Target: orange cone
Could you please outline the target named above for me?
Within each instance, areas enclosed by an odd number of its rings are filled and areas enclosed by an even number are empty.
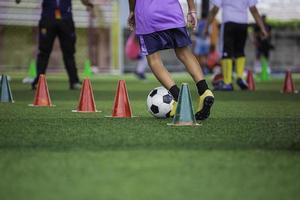
[[[248,90],[251,91],[255,91],[255,82],[253,77],[253,73],[252,70],[248,70],[247,78]]]
[[[132,113],[129,99],[127,91],[126,84],[125,80],[119,80],[117,89],[114,101],[114,103],[111,117],[118,118],[130,118],[132,117]]]
[[[81,90],[79,101],[77,108],[77,110],[73,110],[73,112],[97,112],[94,98],[92,86],[89,78],[86,78],[83,82],[83,84]]]
[[[292,78],[292,74],[290,70],[288,70],[287,69],[285,78],[282,92],[285,93],[298,93],[298,92],[295,88],[295,86]]]
[[[47,84],[46,78],[44,74],[41,74],[39,77],[38,85],[37,88],[34,101],[30,106],[36,106],[49,107],[53,106],[53,105],[51,101]]]

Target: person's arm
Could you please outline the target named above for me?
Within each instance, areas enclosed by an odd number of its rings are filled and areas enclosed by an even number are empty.
[[[134,12],[135,10],[135,6],[136,0],[129,0],[129,9],[130,13],[128,19],[128,28],[132,31],[134,30],[135,26],[135,16]]]
[[[256,7],[257,6],[253,6],[249,8],[251,13],[255,20],[257,24],[260,28],[263,34],[263,37],[266,38],[268,37],[268,34],[265,27],[260,15]]]
[[[212,23],[216,16],[219,10],[219,6],[218,8],[215,4],[212,9],[210,11],[207,19],[207,23],[205,24],[204,33],[205,35],[209,35],[208,34],[209,25]]]
[[[130,13],[134,13],[136,0],[129,0],[129,5]]]
[[[194,0],[187,0],[188,6],[188,14],[187,18],[188,26],[191,26],[194,30],[195,31],[197,27],[197,16]]]

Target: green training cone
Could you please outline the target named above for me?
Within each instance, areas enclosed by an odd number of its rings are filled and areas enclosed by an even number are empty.
[[[183,83],[181,86],[181,88],[179,96],[178,103],[176,111],[176,114],[174,115],[173,122],[167,125],[180,126],[191,126],[200,125],[198,124],[197,124],[194,113],[193,108],[190,91],[187,83]]]
[[[7,76],[6,75],[2,75],[1,79],[0,90],[0,102],[7,102],[5,103],[9,102],[12,103],[14,102],[13,99],[9,83],[7,79]]]
[[[269,80],[268,65],[268,60],[264,57],[262,57],[261,60],[261,81],[265,81]]]
[[[32,59],[30,63],[28,73],[28,77],[33,79],[37,76],[36,67],[36,63],[35,59]]]
[[[83,73],[84,77],[86,77],[91,78],[93,74],[93,72],[91,66],[90,60],[87,59],[84,64],[84,69]]]

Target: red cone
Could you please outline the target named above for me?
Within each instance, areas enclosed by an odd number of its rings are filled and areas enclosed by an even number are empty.
[[[83,84],[81,90],[79,101],[76,112],[97,112],[94,98],[92,86],[90,81],[87,77],[83,82]]]
[[[112,117],[119,118],[130,118],[132,117],[132,113],[130,104],[126,87],[126,83],[125,80],[119,80],[117,90],[115,97],[114,102],[112,113]]]
[[[253,77],[253,73],[252,70],[248,70],[247,78],[248,90],[251,91],[255,91],[255,82]]]
[[[292,78],[292,74],[290,70],[287,70],[286,72],[285,81],[284,79],[283,93],[297,93],[297,91],[296,91],[294,83]]]
[[[44,106],[48,107],[53,106],[51,101],[47,84],[46,78],[44,74],[41,74],[39,77],[38,85],[37,88],[34,101],[32,106]]]

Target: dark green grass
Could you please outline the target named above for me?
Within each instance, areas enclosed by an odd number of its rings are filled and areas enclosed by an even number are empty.
[[[264,83],[257,83],[257,92],[249,92],[215,93],[216,100],[209,120],[202,122],[200,127],[170,127],[166,125],[171,119],[159,120],[152,117],[147,113],[145,104],[148,92],[159,84],[152,77],[146,82],[141,82],[130,76],[125,76],[134,115],[139,116],[132,119],[120,119],[104,118],[111,112],[118,76],[97,77],[92,79],[97,107],[102,113],[89,114],[71,113],[72,109],[76,108],[79,91],[69,91],[65,76],[49,76],[48,84],[52,100],[56,107],[50,108],[34,108],[26,106],[33,101],[34,93],[28,89],[28,85],[23,85],[19,75],[13,75],[12,88],[16,104],[0,104],[0,199],[123,199],[128,200],[163,199],[294,199],[300,195],[300,95],[281,95],[282,79],[277,79]],[[192,82],[187,76],[175,75],[178,82]],[[196,91],[194,85],[189,85],[196,104]],[[300,85],[299,79],[296,79],[296,85]]]

